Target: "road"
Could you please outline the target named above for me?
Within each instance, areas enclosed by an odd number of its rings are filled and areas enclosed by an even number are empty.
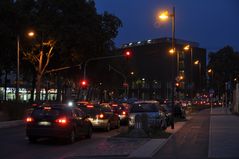
[[[61,159],[67,156],[74,156],[74,154],[78,154],[81,152],[86,152],[88,151],[84,151],[90,146],[96,144],[97,145],[102,144],[100,145],[104,146],[104,142],[106,139],[119,133],[120,130],[113,130],[109,132],[106,132],[98,130],[95,131],[91,139],[87,139],[83,138],[76,142],[76,143],[68,145],[63,143],[59,141],[54,141],[46,139],[41,139],[38,143],[34,144],[30,144],[25,136],[25,130],[23,126],[17,126],[19,127],[10,128],[6,128],[0,129],[0,158],[3,159],[34,159]]]
[[[171,137],[169,141],[155,154],[153,158],[156,159],[175,159],[182,158],[184,159],[189,158],[200,159],[204,159],[208,158],[208,146],[209,138],[210,116],[209,111],[208,109],[200,112],[194,115],[193,115],[192,119],[188,121],[188,122],[181,130]]]

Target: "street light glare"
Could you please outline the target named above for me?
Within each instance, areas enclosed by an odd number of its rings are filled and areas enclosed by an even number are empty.
[[[175,52],[175,49],[171,48],[169,51],[169,52],[172,56]]]
[[[185,51],[186,49],[186,51],[190,49],[190,45],[186,45],[184,48]]]
[[[212,69],[210,69],[209,68],[208,73],[211,73],[212,71]]]
[[[36,34],[32,31],[30,31],[29,33],[28,31],[28,36],[32,37]]]
[[[199,63],[199,60],[197,60],[193,63],[196,65],[200,64]]]
[[[161,12],[158,16],[159,19],[163,20],[167,20],[169,17],[168,11],[163,11],[165,12]]]

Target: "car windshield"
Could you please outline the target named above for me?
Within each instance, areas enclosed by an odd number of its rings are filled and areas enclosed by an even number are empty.
[[[141,103],[137,104],[133,104],[131,109],[130,111],[131,113],[144,112],[157,112],[158,110],[156,104],[150,103]]]

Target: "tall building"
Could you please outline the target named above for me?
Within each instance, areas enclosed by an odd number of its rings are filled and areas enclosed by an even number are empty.
[[[151,99],[170,98],[172,91],[172,84],[177,84],[175,91],[176,96],[181,98],[185,98],[189,97],[201,92],[205,89],[206,81],[206,49],[200,48],[198,43],[184,40],[176,39],[175,44],[176,52],[172,54],[168,53],[171,48],[171,38],[161,38],[144,41],[140,41],[132,43],[124,44],[119,50],[121,52],[128,49],[132,50],[133,56],[129,61],[128,70],[130,70],[133,74],[130,79],[129,88],[129,96],[144,99]],[[188,50],[183,50],[186,45],[190,46]]]

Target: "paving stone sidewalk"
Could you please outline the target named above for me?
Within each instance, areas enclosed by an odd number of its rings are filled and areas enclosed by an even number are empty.
[[[239,133],[239,117],[231,114],[230,111],[225,108],[213,108],[211,114],[210,129],[209,136],[210,134],[209,140],[209,144],[208,157],[211,158],[239,158],[239,141],[238,137]]]

